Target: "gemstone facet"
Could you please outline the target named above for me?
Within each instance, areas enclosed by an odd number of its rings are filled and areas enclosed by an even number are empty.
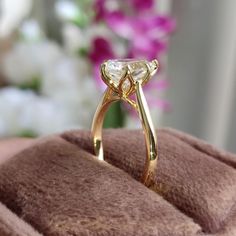
[[[146,65],[147,62],[143,60],[123,59],[119,59],[121,60],[108,60],[106,64],[106,68],[105,71],[106,73],[114,83],[114,84],[118,86],[121,79],[122,79],[126,72],[127,65],[131,73],[132,78],[135,80],[141,80],[147,75],[148,71],[148,69]]]
[[[118,89],[119,86],[123,92],[128,93],[134,85],[135,80],[136,81],[140,81],[142,83],[146,80],[148,80],[151,74],[156,71],[158,66],[156,60],[149,62],[145,60],[125,59],[117,59],[113,60],[109,60],[104,63],[102,71],[105,75],[105,83],[110,84],[113,88]]]

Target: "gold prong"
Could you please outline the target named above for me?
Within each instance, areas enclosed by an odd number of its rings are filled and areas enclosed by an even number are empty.
[[[127,97],[130,93],[132,90],[134,85],[134,81],[131,75],[131,74],[130,70],[128,66],[125,67],[125,72],[120,81],[119,84],[118,88],[120,93],[123,97]],[[130,83],[129,91],[128,89],[128,91],[124,91],[122,87],[123,83],[128,79]]]
[[[136,102],[131,99],[130,100],[127,96],[126,98],[123,98],[123,100],[129,103],[134,109],[138,111],[138,107]]]
[[[151,74],[149,66],[148,66],[146,62],[145,64],[147,71],[147,73],[143,79],[142,84],[143,85],[147,83],[151,78]]]
[[[150,62],[155,65],[155,66],[151,72],[150,73],[151,76],[153,76],[157,71],[159,67],[159,63],[157,59],[155,59]]]
[[[118,92],[118,90],[115,85],[113,81],[111,79],[106,73],[106,71],[107,61],[105,62],[101,65],[101,70],[100,68],[101,73],[101,77],[104,83],[117,92]]]
[[[153,59],[151,63],[154,63],[156,65],[156,69],[158,69],[159,65],[159,63],[157,59],[154,59],[154,61]]]

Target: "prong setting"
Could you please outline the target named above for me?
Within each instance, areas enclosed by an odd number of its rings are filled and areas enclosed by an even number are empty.
[[[143,60],[121,59],[123,60],[109,60],[104,62],[101,66],[101,75],[103,80],[111,89],[117,93],[122,97],[127,97],[136,91],[136,82],[143,84],[147,83],[153,75],[157,72],[158,68],[158,62],[156,59],[150,62]]]

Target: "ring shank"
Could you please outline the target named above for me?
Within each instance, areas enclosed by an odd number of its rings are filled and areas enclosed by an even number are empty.
[[[141,182],[148,184],[155,168],[157,163],[157,139],[156,134],[151,118],[147,103],[140,83],[137,83],[136,88],[136,98],[135,109],[138,111],[140,119],[141,120],[144,132],[146,145],[146,160],[142,177],[141,178]],[[114,93],[110,88],[107,88],[99,105],[95,113],[92,125],[92,131],[94,147],[95,154],[99,160],[104,160],[103,146],[102,141],[102,133],[103,123],[105,116],[107,110],[112,103],[122,99],[128,101],[124,98],[121,98],[118,94]]]
[[[114,102],[120,100],[120,98],[112,95],[112,91],[108,88],[105,92],[99,104],[94,116],[92,124],[92,132],[94,147],[95,154],[98,158],[100,160],[104,160],[103,148],[102,141],[102,133],[103,123],[105,116],[106,113],[110,105]]]

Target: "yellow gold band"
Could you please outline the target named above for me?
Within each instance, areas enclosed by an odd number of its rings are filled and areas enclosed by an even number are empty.
[[[110,81],[109,73],[106,74],[106,68],[102,64],[102,78],[108,86],[97,109],[93,120],[92,127],[92,131],[94,147],[95,154],[99,160],[104,160],[103,146],[102,141],[102,131],[103,123],[106,112],[111,104],[112,103],[117,101],[122,100],[129,103],[138,113],[141,121],[145,137],[146,147],[146,160],[141,180],[144,184],[149,185],[151,180],[153,171],[156,166],[158,157],[157,150],[157,139],[155,130],[153,124],[148,106],[143,92],[142,85],[143,83],[148,81],[153,73],[155,73],[158,67],[157,60],[151,63],[155,63],[156,67],[155,67],[152,72],[148,66],[146,72],[144,79],[140,80],[135,80],[135,79],[130,68],[130,64],[126,65],[125,71],[123,75],[120,79],[115,87],[115,82],[112,86],[111,83],[114,81]],[[125,81],[130,81],[130,88],[122,88],[124,83],[129,84]],[[135,101],[130,99],[129,96],[132,92],[135,94]],[[146,66],[145,61],[145,63],[141,62]]]

